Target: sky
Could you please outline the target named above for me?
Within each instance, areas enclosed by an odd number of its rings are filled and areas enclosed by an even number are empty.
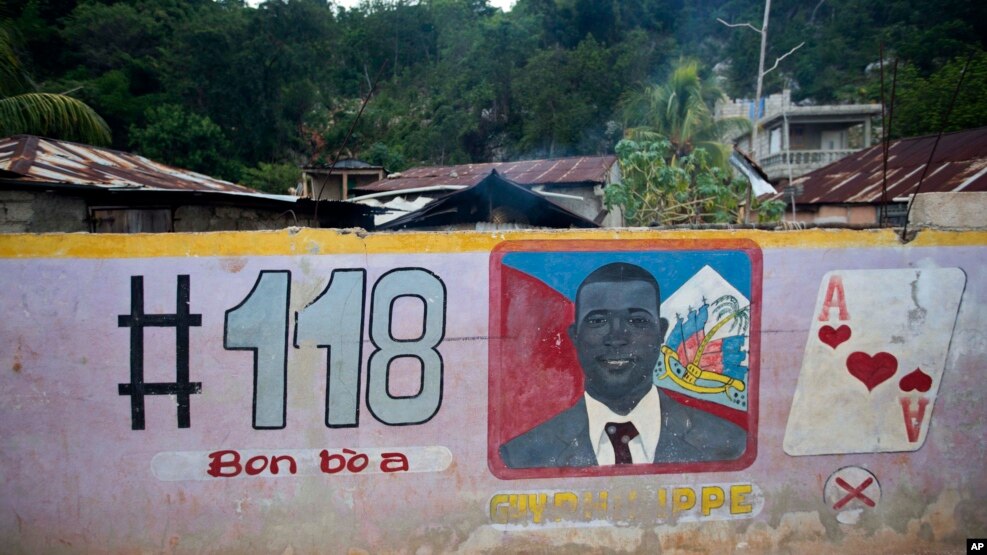
[[[488,0],[488,4],[492,7],[498,7],[505,11],[509,11],[516,1],[517,0]],[[337,4],[349,8],[355,7],[359,4],[361,0],[333,0]]]
[[[488,4],[492,7],[500,8],[505,11],[509,11],[518,0],[488,0]],[[333,0],[335,4],[348,8],[352,8],[358,6],[361,0]],[[264,0],[247,0],[247,4],[254,6],[259,4]]]

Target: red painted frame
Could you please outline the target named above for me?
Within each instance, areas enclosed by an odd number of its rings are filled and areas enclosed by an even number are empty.
[[[491,251],[489,273],[488,427],[487,442],[487,465],[495,477],[506,480],[540,478],[582,477],[736,471],[749,467],[757,457],[758,404],[763,257],[760,247],[754,241],[739,239],[685,239],[657,240],[605,240],[511,241],[500,243]],[[504,339],[510,336],[509,330],[504,329],[503,314],[505,295],[511,293],[504,290],[503,257],[510,252],[550,252],[653,251],[657,253],[682,250],[699,251],[742,251],[749,257],[751,266],[751,320],[748,347],[748,403],[747,447],[743,455],[737,460],[684,463],[643,464],[585,467],[512,469],[505,466],[499,455],[499,446],[512,437],[503,437],[502,414],[518,396],[506,379],[501,354],[502,349],[509,348]],[[540,422],[530,422],[532,427]]]

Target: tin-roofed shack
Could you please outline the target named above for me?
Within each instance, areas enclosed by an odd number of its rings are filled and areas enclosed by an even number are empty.
[[[975,129],[943,134],[936,146],[936,134],[892,141],[887,156],[887,172],[885,180],[883,146],[877,145],[849,156],[793,181],[793,187],[781,192],[781,197],[790,202],[794,199],[797,221],[816,223],[871,225],[879,223],[882,205],[891,225],[903,225],[908,201],[917,193],[987,192],[987,126]]]
[[[623,224],[621,213],[607,212],[603,204],[603,189],[610,184],[620,182],[620,170],[615,155],[536,160],[412,168],[367,185],[352,188],[350,195],[373,195],[382,202],[387,198],[401,197],[411,203],[424,196],[434,200],[437,196],[479,184],[495,170],[502,178],[549,199],[553,203],[578,216],[606,227],[615,227]]]
[[[495,230],[541,228],[595,228],[599,225],[556,204],[551,200],[505,178],[493,169],[489,174],[478,183],[445,193],[421,208],[377,225],[377,230]]]
[[[355,159],[342,159],[333,164],[312,164],[302,168],[303,177],[302,188],[297,194],[304,198],[326,200],[346,200],[358,193],[351,192],[360,187],[377,182],[385,178],[385,169],[381,166],[377,166]]]
[[[375,208],[341,202],[320,202],[283,195],[266,195],[244,186],[156,162],[138,155],[87,145],[27,135],[18,135],[0,139],[0,232],[150,232],[278,229],[291,226],[372,228]]]

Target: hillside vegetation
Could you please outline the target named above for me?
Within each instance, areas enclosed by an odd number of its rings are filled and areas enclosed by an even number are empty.
[[[626,129],[647,123],[625,120],[627,99],[666,79],[674,62],[683,58],[698,59],[701,75],[735,97],[753,97],[760,37],[748,28],[727,28],[716,19],[760,25],[764,3],[752,0],[522,0],[508,14],[488,6],[485,0],[368,1],[351,10],[318,0],[267,1],[255,8],[233,0],[135,0],[131,1],[9,0],[0,6],[0,20],[9,33],[22,66],[40,91],[66,93],[85,102],[104,118],[112,132],[112,146],[217,176],[280,191],[292,182],[292,167],[311,162],[330,162],[345,140],[346,153],[397,171],[412,165],[461,163],[612,152]],[[898,60],[900,110],[895,135],[935,132],[960,71],[970,59],[966,86],[951,119],[953,128],[987,125],[987,58],[984,54],[987,3],[970,0],[774,0],[769,29],[768,64],[804,40],[805,44],[766,79],[765,95],[790,85],[797,100],[821,102],[878,101],[879,47],[884,44],[889,85],[892,59]],[[371,98],[357,121],[364,100]]]

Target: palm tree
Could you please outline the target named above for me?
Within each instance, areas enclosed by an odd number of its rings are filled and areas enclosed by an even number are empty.
[[[39,92],[22,69],[14,50],[10,32],[0,21],[0,137],[21,134],[40,135],[98,145],[108,145],[111,140],[110,130],[105,121],[90,107],[82,101],[63,94]]]
[[[744,118],[715,119],[710,106],[726,95],[714,84],[700,80],[698,61],[684,59],[679,61],[664,84],[646,86],[642,90],[628,94],[622,100],[625,125],[630,125],[625,133],[627,138],[653,140],[660,136],[669,140],[674,148],[674,155],[677,159],[689,154],[695,149],[706,149],[712,163],[725,169],[732,147],[720,142],[725,133],[732,130],[748,131],[751,123]]]

